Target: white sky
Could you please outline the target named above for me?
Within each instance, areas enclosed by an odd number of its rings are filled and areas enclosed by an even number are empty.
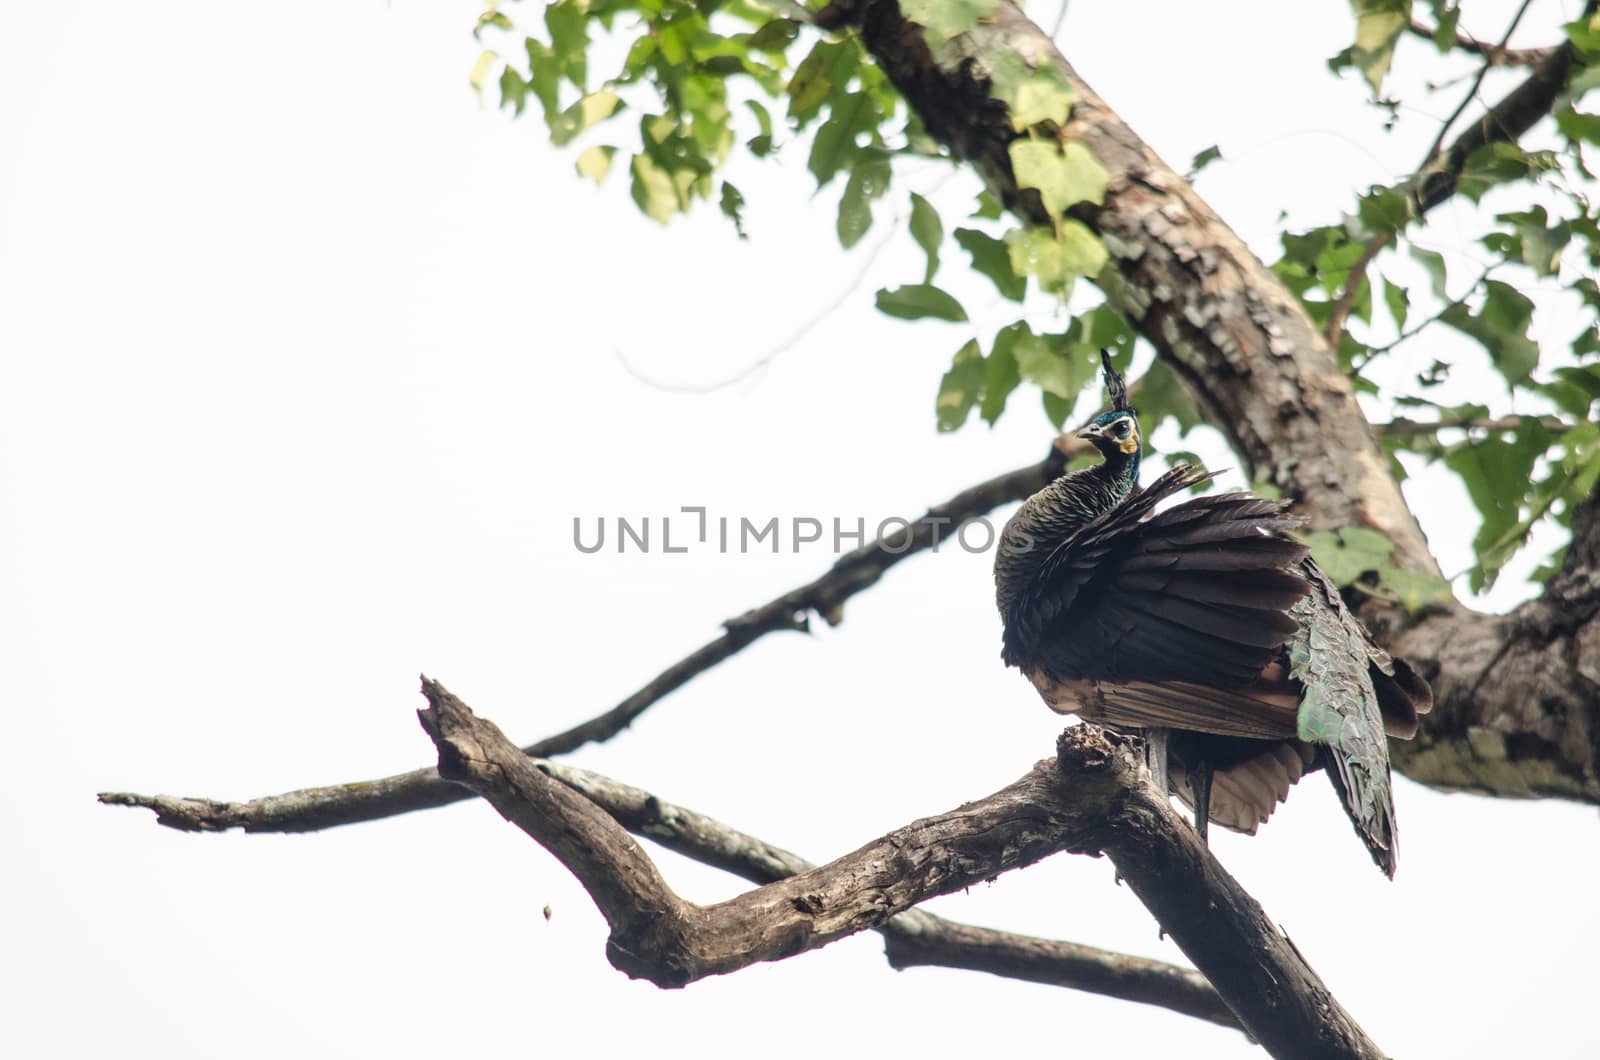
[[[620,172],[596,193],[530,121],[514,123],[471,97],[473,4],[136,4],[6,4],[0,24],[0,634],[13,722],[0,816],[9,856],[0,884],[0,1049],[19,1057],[409,1056],[468,1052],[807,1056],[824,1049],[919,1049],[933,1056],[1045,1049],[1217,1057],[1258,1056],[1241,1036],[1155,1009],[950,970],[888,971],[876,935],[670,993],[628,981],[603,959],[604,925],[572,878],[530,841],[476,803],[307,837],[181,835],[93,801],[106,788],[236,798],[405,770],[431,760],[414,716],[417,671],[436,676],[522,741],[592,716],[716,633],[720,621],[816,575],[831,555],[579,555],[570,544],[572,517],[663,515],[691,503],[734,518],[912,516],[970,483],[1040,457],[1049,434],[1034,397],[1019,393],[1001,426],[934,435],[931,394],[964,329],[888,322],[870,307],[874,288],[920,279],[920,256],[901,233],[841,309],[750,382],[706,398],[662,394],[626,374],[615,350],[654,379],[712,380],[745,365],[847,288],[882,227],[846,256],[833,243],[833,190],[813,199],[799,144],[776,166],[740,166],[752,240],[741,244],[713,210],[663,230],[634,213]],[[573,759],[822,861],[906,821],[991,792],[1050,752],[1059,723],[999,660],[987,558],[950,550],[912,560],[851,604],[840,629],[767,639],[652,710],[630,733]],[[1444,796],[1398,781],[1404,850],[1396,883],[1374,871],[1323,781],[1312,779],[1256,839],[1219,836],[1217,854],[1288,931],[1357,1020],[1394,1056],[1591,1056],[1599,865],[1593,808]],[[1200,189],[1268,257],[1280,225],[1331,221],[1354,189],[1407,172],[1434,131],[1422,120],[1385,139],[1356,82],[1328,77],[1321,64],[1351,32],[1345,6],[1074,4],[1062,40],[1085,77],[1175,165],[1215,142],[1230,160],[1206,172]],[[1181,960],[1105,862],[1062,856],[931,908],[981,923]],[[1408,486],[1448,572],[1464,567],[1474,520],[1453,484],[1427,477]],[[743,885],[662,853],[671,882],[695,900],[731,894]],[[973,185],[927,168],[909,181],[945,206],[948,231]],[[986,325],[1006,318],[956,274],[966,256],[950,247],[945,275]],[[1561,5],[1541,1],[1527,17],[1529,43],[1547,41]],[[1505,607],[1528,591],[1514,571],[1492,603]],[[1467,384],[1504,405],[1498,381],[1480,371]],[[1545,316],[1540,333],[1570,338],[1573,322]]]

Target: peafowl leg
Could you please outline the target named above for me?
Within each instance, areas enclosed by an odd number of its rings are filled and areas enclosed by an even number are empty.
[[[1189,770],[1189,781],[1194,804],[1195,828],[1203,844],[1207,844],[1209,816],[1209,804],[1213,775],[1212,765],[1208,761],[1200,760]]]
[[[1165,798],[1169,793],[1168,764],[1168,746],[1169,730],[1165,728],[1146,728],[1144,732],[1146,748],[1147,766],[1157,789]]]

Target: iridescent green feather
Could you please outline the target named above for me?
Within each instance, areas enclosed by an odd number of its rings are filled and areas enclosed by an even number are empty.
[[[1392,876],[1395,859],[1395,817],[1384,723],[1368,666],[1389,661],[1372,658],[1374,650],[1356,619],[1346,609],[1335,588],[1312,564],[1305,564],[1313,582],[1313,591],[1290,610],[1300,627],[1290,641],[1290,675],[1305,687],[1298,714],[1298,735],[1302,740],[1326,748],[1327,766],[1359,832],[1380,867]]]

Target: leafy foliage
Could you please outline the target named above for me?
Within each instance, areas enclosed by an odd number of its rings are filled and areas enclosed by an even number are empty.
[[[977,33],[999,0],[901,0],[901,12],[922,26],[929,48],[967,48],[1011,122],[1010,169],[1040,226],[1019,226],[985,193],[965,217],[946,219],[928,197],[904,188],[903,161],[947,158],[852,35],[821,32],[792,0],[563,0],[537,5],[491,1],[474,31],[488,46],[470,72],[479,94],[497,90],[502,108],[541,116],[552,145],[574,149],[577,174],[599,184],[624,171],[637,209],[660,223],[708,202],[744,235],[745,195],[719,172],[740,151],[756,160],[800,153],[819,190],[836,197],[835,233],[848,250],[892,213],[921,252],[918,271],[875,293],[880,311],[923,327],[957,330],[956,351],[936,390],[935,419],[940,431],[999,419],[1019,389],[1036,390],[1052,423],[1062,425],[1080,394],[1095,386],[1095,351],[1109,347],[1124,370],[1132,359],[1133,332],[1105,303],[1064,314],[1083,277],[1094,278],[1108,263],[1106,248],[1084,220],[1106,194],[1107,172],[1088,150],[1065,134],[1074,92],[1061,69],[988,44],[970,49],[960,38]],[[1538,149],[1497,141],[1474,152],[1455,176],[1455,195],[1479,206],[1481,273],[1455,276],[1429,242],[1418,191],[1450,162],[1437,150],[1408,178],[1366,189],[1338,222],[1284,232],[1274,270],[1320,328],[1337,332],[1339,357],[1359,393],[1379,395],[1422,423],[1383,438],[1397,475],[1432,462],[1459,476],[1481,516],[1469,586],[1483,589],[1544,519],[1563,523],[1600,475],[1600,329],[1600,214],[1591,198],[1600,119],[1586,96],[1600,85],[1600,16],[1563,27],[1578,63]],[[1351,0],[1353,38],[1329,66],[1358,74],[1392,130],[1410,111],[1383,94],[1397,63],[1483,59],[1462,29],[1459,0]],[[1442,588],[1387,564],[1386,542],[1349,527],[1312,541],[1334,579],[1420,607]],[[1187,433],[1202,417],[1169,370],[1158,361],[1137,385],[1148,434],[1167,421]],[[1011,321],[979,332],[967,307],[938,281],[958,265],[988,279]],[[1504,392],[1461,396],[1458,368],[1476,358],[1499,375]],[[1215,144],[1194,156],[1190,177],[1223,156]],[[1442,336],[1421,361],[1403,359],[1424,335]],[[1432,45],[1416,39],[1418,15],[1432,20]],[[1049,325],[1039,324],[1040,301],[1056,309]],[[1556,311],[1547,295],[1565,291]]]
[[[1428,248],[1417,192],[1449,162],[1441,150],[1425,161],[1411,178],[1367,190],[1341,222],[1283,235],[1281,256],[1273,267],[1319,325],[1329,328],[1338,306],[1348,310],[1337,351],[1359,392],[1375,393],[1448,427],[1398,433],[1383,440],[1391,454],[1443,465],[1460,478],[1483,520],[1474,541],[1475,561],[1465,573],[1473,592],[1486,588],[1544,518],[1565,524],[1600,472],[1592,425],[1597,415],[1600,293],[1591,278],[1600,267],[1600,213],[1592,197],[1593,173],[1587,156],[1600,142],[1600,116],[1584,109],[1584,94],[1600,85],[1600,70],[1579,68],[1551,115],[1559,149],[1531,149],[1509,141],[1486,144],[1465,159],[1455,186],[1455,195],[1478,206],[1487,223],[1475,237],[1487,266],[1468,285],[1447,275],[1445,258]],[[1356,67],[1377,97],[1417,8],[1428,7],[1435,27],[1433,50],[1485,63],[1460,31],[1457,0],[1351,0],[1356,20],[1356,42],[1329,61],[1333,69]],[[1454,331],[1475,346],[1504,382],[1504,393],[1476,393],[1463,405],[1456,369],[1473,358],[1467,347],[1440,337],[1431,344],[1432,358],[1409,371],[1410,385],[1395,387],[1385,362],[1421,347],[1417,335]],[[1590,16],[1564,28],[1582,63],[1600,59],[1600,18]],[[1377,565],[1367,583],[1414,605],[1428,591]],[[1550,341],[1550,323],[1557,319],[1570,341],[1563,347]],[[1552,413],[1570,429],[1551,429]],[[1403,478],[1407,468],[1397,460],[1392,466]]]

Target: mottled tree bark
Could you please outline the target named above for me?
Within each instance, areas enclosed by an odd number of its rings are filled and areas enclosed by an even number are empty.
[[[1376,1060],[1384,1055],[1331,995],[1304,958],[1220,864],[1150,782],[1136,744],[1090,725],[1068,728],[1059,741],[1057,758],[1038,763],[1019,780],[986,798],[913,822],[823,866],[789,875],[714,905],[693,904],[674,894],[619,817],[547,772],[442,686],[425,678],[422,688],[430,706],[418,716],[438,749],[440,774],[473,790],[563,862],[589,892],[610,927],[606,954],[617,969],[664,987],[676,987],[763,961],[786,959],[864,930],[885,927],[929,897],[958,890],[1055,853],[1105,854],[1169,934],[1207,977],[1240,1024],[1274,1057],[1297,1060]],[[917,927],[929,921],[913,921],[905,947],[915,952]]]
[[[1089,147],[1111,174],[1103,205],[1074,207],[1073,214],[1097,231],[1112,255],[1097,283],[1186,385],[1213,424],[1225,433],[1256,479],[1273,484],[1319,527],[1361,526],[1380,531],[1395,544],[1395,561],[1418,571],[1439,570],[1335,355],[1296,299],[1197,195],[1085,84],[1041,30],[1004,1],[974,30],[931,52],[920,27],[904,19],[895,0],[844,0],[823,12],[823,23],[853,28],[933,134],[977,170],[1000,201],[1027,223],[1047,221],[1035,192],[1017,188],[1006,148],[1014,136],[1005,105],[988,95],[990,58],[1005,49],[1063,70],[1077,95],[1065,134]],[[1595,660],[1597,600],[1593,552],[1574,549],[1565,574],[1537,601],[1508,616],[1485,616],[1455,605],[1434,607],[1415,617],[1385,600],[1364,600],[1360,612],[1372,630],[1434,682],[1438,702],[1415,745],[1396,744],[1396,765],[1409,777],[1441,788],[1513,796],[1553,796],[1600,803],[1600,677]],[[1466,155],[1489,139],[1515,139],[1548,111],[1575,64],[1570,49],[1562,46],[1531,68],[1528,79],[1452,145],[1422,183],[1424,210],[1449,196]]]

